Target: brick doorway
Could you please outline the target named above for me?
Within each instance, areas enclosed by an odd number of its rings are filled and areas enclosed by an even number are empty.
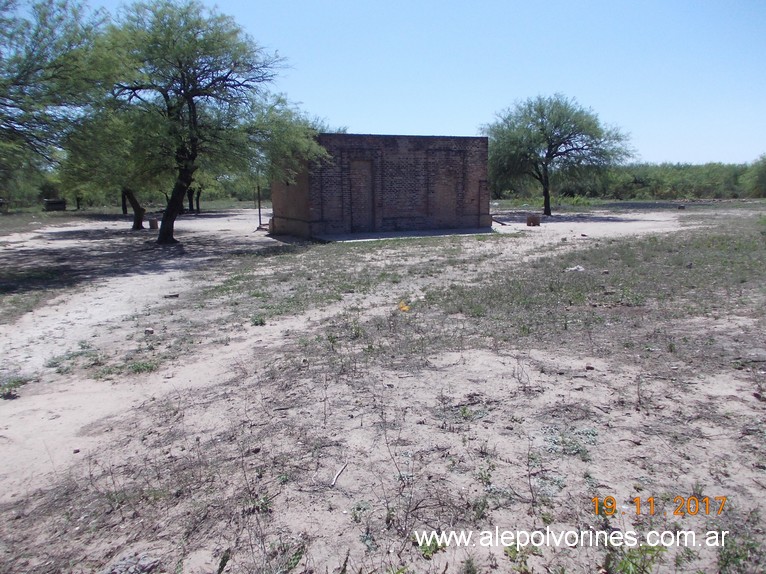
[[[464,185],[464,154],[450,150],[431,150],[428,155],[429,210],[433,218],[434,226],[438,228],[454,227],[462,206],[462,192]]]
[[[369,232],[375,230],[374,205],[373,164],[372,160],[351,160],[349,167],[349,177],[351,196],[351,232]]]

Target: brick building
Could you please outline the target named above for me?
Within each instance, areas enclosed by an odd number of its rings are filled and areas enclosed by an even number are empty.
[[[330,162],[299,174],[295,182],[291,184],[279,181],[272,182],[273,233],[312,237],[336,234],[407,230],[487,228],[491,225],[487,179],[487,137],[392,136],[345,134],[319,134],[318,140],[333,158]]]

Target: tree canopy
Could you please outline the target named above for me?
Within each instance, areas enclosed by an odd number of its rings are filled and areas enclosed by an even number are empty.
[[[268,87],[275,78],[283,62],[278,55],[268,53],[243,32],[233,19],[192,0],[181,2],[160,0],[150,3],[137,3],[129,7],[117,24],[110,29],[105,42],[106,50],[122,64],[113,84],[112,95],[121,105],[139,110],[164,129],[166,149],[157,150],[173,160],[175,172],[175,182],[163,217],[158,240],[161,244],[175,242],[173,232],[175,219],[183,208],[183,200],[202,161],[210,165],[240,160],[244,151],[253,151],[248,135],[254,122],[258,122],[263,109],[270,107]],[[310,131],[303,131],[299,140],[311,139]]]
[[[0,0],[0,162],[4,165],[12,164],[10,158],[31,151],[49,160],[60,142],[60,138],[81,112],[81,107],[98,84],[99,69],[90,59],[92,41],[104,22],[100,12],[88,17],[79,3],[69,0],[44,0],[20,3],[16,0]]]
[[[136,109],[111,106],[106,101],[82,118],[62,142],[66,153],[59,170],[62,184],[77,201],[102,202],[121,195],[129,200],[134,209],[134,229],[141,229],[145,210],[138,203],[137,195],[141,189],[166,187],[173,182],[174,163],[171,156],[160,152],[166,145],[165,133],[149,116]]]
[[[497,189],[512,185],[517,181],[529,178],[537,181],[542,187],[544,199],[544,213],[551,216],[550,193],[552,175],[557,174],[571,179],[579,174],[601,169],[622,161],[630,156],[626,135],[615,128],[602,125],[595,113],[581,106],[574,100],[558,94],[548,97],[540,96],[526,100],[500,113],[496,121],[484,127],[484,133],[489,137],[489,176],[493,187]]]
[[[750,197],[766,197],[766,153],[749,166],[743,178],[745,187]]]

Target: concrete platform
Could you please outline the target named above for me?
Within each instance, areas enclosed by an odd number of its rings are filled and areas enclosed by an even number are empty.
[[[493,233],[493,228],[489,227],[483,228],[443,229],[417,230],[382,232],[353,233],[343,234],[333,234],[316,236],[312,238],[317,241],[324,242],[344,242],[367,241],[390,239],[399,239],[417,237],[430,237],[454,235],[468,235],[489,234]]]

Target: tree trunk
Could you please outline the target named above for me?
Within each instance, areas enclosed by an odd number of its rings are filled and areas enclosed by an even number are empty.
[[[188,204],[188,208],[190,213],[194,213],[194,189],[190,186],[187,191]]]
[[[196,203],[196,212],[198,215],[201,211],[200,210],[200,196],[202,191],[202,187],[201,185],[197,188],[196,197],[195,195]]]
[[[257,203],[258,217],[258,227],[261,228],[262,226],[262,210],[261,193],[261,189],[259,181],[257,179],[256,184]]]
[[[549,176],[547,166],[543,166],[542,183],[543,187],[544,203],[544,215],[548,216],[552,215],[551,209],[550,194],[550,187]]]
[[[123,215],[127,215],[128,213],[127,201],[126,196],[124,190],[123,191],[121,196],[122,210]]]
[[[140,205],[132,189],[123,186],[122,193],[123,201],[129,202],[134,213],[134,218],[132,230],[139,230],[144,229],[143,224],[143,220],[146,210],[142,207]]]
[[[178,175],[171,194],[161,222],[157,243],[160,244],[174,244],[179,242],[174,237],[174,223],[177,217],[183,210],[183,206],[184,200],[193,181],[193,174],[196,169],[193,161],[188,161],[178,168]]]

